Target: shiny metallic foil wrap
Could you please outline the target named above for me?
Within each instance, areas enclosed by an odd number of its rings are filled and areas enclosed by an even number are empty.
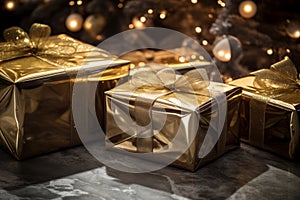
[[[106,52],[87,44],[83,43],[65,35],[61,35],[46,37],[39,35],[39,43],[33,43],[37,38],[31,33],[30,38],[21,28],[13,28],[7,33],[8,37],[22,39],[22,41],[12,44],[11,40],[0,44],[0,48],[3,52],[0,55],[0,135],[1,142],[5,149],[9,151],[15,158],[19,160],[38,155],[81,144],[80,140],[75,129],[71,110],[73,86],[76,80],[76,74],[84,65],[90,81],[98,81],[98,88],[96,98],[96,108],[100,124],[104,123],[103,99],[102,98],[105,91],[114,87],[118,79],[127,76],[129,67],[128,61],[121,60],[117,60]],[[31,32],[41,33],[45,32],[49,33],[49,27],[45,25],[35,24],[32,28]],[[112,61],[111,67],[105,70],[102,69],[107,61]],[[30,45],[37,45],[34,47],[30,46],[23,42],[30,41]]]
[[[174,153],[179,152],[183,149],[188,149],[182,153],[172,165],[174,166],[193,171],[224,154],[225,152],[239,147],[240,142],[239,135],[239,107],[241,95],[241,88],[218,83],[210,82],[211,88],[220,89],[226,94],[227,108],[226,121],[222,130],[221,136],[208,154],[200,159],[199,152],[202,144],[206,135],[212,117],[216,117],[216,110],[212,110],[213,99],[205,89],[199,89],[196,94],[176,92],[167,92],[163,89],[153,90],[146,87],[142,87],[132,93],[131,84],[128,82],[118,86],[111,90],[106,92],[106,106],[107,110],[106,137],[113,144],[113,148],[116,148],[136,153],[145,153],[152,152],[161,156],[157,162],[164,161],[165,155],[161,152]],[[141,110],[136,112],[138,106],[142,109],[146,107],[154,96],[155,100],[151,106],[151,111],[152,121],[150,133],[154,134],[150,138],[140,138],[135,136],[144,133],[134,129],[135,123],[140,123],[149,117],[146,113]],[[129,117],[133,120],[127,120],[125,126],[120,128],[120,124],[115,121],[116,117],[121,120]],[[172,142],[175,137],[181,138],[179,144],[174,145]],[[162,109],[166,112],[162,114],[166,117],[165,121],[161,119]],[[193,120],[196,115],[199,117],[197,121]],[[124,132],[126,128],[132,135]],[[126,109],[129,109],[130,116],[126,113]],[[187,128],[180,128],[181,123]],[[196,134],[194,136],[190,135],[192,131]],[[191,99],[196,99],[196,101],[191,101]],[[184,148],[189,144],[188,148]],[[149,133],[149,130],[144,131]]]
[[[272,65],[270,69],[265,69],[254,72],[251,76],[238,79],[230,83],[233,85],[243,87],[243,92],[240,111],[240,125],[241,141],[245,142],[254,146],[276,154],[282,157],[292,160],[299,160],[300,156],[300,128],[299,124],[300,108],[300,91],[298,75],[295,66],[289,58],[286,58],[281,61]]]
[[[140,50],[133,51],[123,55],[119,58],[126,60],[128,60],[132,63],[130,64],[131,68],[131,72],[140,68],[143,68],[148,65],[152,63],[154,68],[156,67],[154,66],[161,67],[157,64],[160,64],[166,67],[170,67],[180,73],[183,74],[193,69],[197,68],[201,68],[206,69],[207,73],[212,77],[212,64],[209,60],[205,60],[205,57],[201,55],[197,52],[187,48],[175,48],[177,49],[163,50],[152,50],[148,49]]]

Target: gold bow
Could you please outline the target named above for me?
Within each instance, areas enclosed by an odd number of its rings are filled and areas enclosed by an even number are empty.
[[[12,27],[5,30],[3,34],[5,39],[7,42],[0,43],[0,62],[12,60],[18,58],[30,56],[34,56],[42,60],[51,64],[65,67],[72,66],[76,66],[82,63],[83,61],[92,60],[95,58],[98,60],[103,60],[108,58],[112,59],[116,57],[114,57],[106,51],[96,48],[91,45],[84,44],[72,38],[62,34],[57,36],[51,36],[51,30],[50,26],[43,24],[34,23],[31,27],[28,35],[21,27]]]
[[[264,147],[265,141],[265,128],[272,126],[282,119],[281,117],[266,121],[265,117],[267,106],[267,104],[270,100],[272,98],[278,99],[284,101],[294,101],[299,99],[300,85],[300,81],[298,75],[297,70],[293,62],[286,56],[284,59],[274,64],[268,69],[263,69],[252,73],[255,77],[253,84],[254,87],[259,94],[260,95],[253,95],[250,101],[250,107],[249,140],[251,144],[261,147]],[[290,131],[291,139],[290,145],[289,152],[291,159],[293,156],[298,144],[297,134],[294,134],[291,127]],[[294,118],[298,117],[296,109],[293,113]],[[291,121],[290,127],[295,126]]]
[[[287,57],[284,58],[284,59],[274,64],[269,68],[271,69],[265,69],[259,70],[253,73],[256,77],[254,81],[254,87],[261,93],[267,94],[270,95],[278,95],[290,92],[296,89],[300,89],[300,80],[298,76],[297,70],[293,62]]]
[[[1,44],[0,49],[1,52],[0,57],[0,61],[5,61],[10,60],[21,57],[30,56],[35,55],[33,56],[54,57],[65,57],[73,55],[76,51],[76,46],[71,44],[75,42],[67,38],[49,38],[51,32],[51,28],[47,25],[34,23],[31,27],[28,35],[21,27],[12,27],[5,30],[3,34],[4,38],[8,42]]]
[[[207,87],[209,83],[207,76],[204,69],[198,69],[192,70],[188,72],[183,75],[177,75],[172,68],[164,68],[158,71],[154,71],[148,68],[143,71],[139,71],[134,74],[131,78],[130,83],[135,89],[136,96],[134,108],[131,112],[131,116],[134,116],[135,120],[138,125],[145,126],[152,123],[151,114],[149,116],[149,111],[152,107],[156,100],[160,97],[174,92],[178,101],[187,103],[194,101],[196,102],[189,104],[195,106],[199,104],[196,103],[197,99],[191,99],[189,95],[187,100],[186,93],[194,94],[198,94],[201,90],[201,94],[209,94]],[[145,127],[147,133],[148,131],[147,137],[137,138],[137,152],[149,152],[153,151],[153,134],[151,130]]]

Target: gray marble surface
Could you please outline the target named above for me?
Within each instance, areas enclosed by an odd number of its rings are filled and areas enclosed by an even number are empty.
[[[300,199],[300,163],[291,162],[277,157],[277,156],[256,149],[242,143],[241,148],[230,152],[213,162],[201,168],[194,173],[172,167],[168,167],[151,173],[133,174],[118,171],[104,166],[96,160],[81,146],[37,157],[24,161],[15,161],[11,156],[0,150],[0,199],[98,199],[102,200],[107,199],[129,199],[156,199],[169,200],[173,199],[177,200],[190,199],[227,199],[231,200],[240,199],[251,199],[255,200],[268,199]]]

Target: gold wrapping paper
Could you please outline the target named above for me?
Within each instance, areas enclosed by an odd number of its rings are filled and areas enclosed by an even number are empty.
[[[75,77],[79,69],[84,66],[89,76],[89,81],[99,81],[96,102],[100,125],[104,123],[103,98],[104,91],[111,89],[119,78],[127,76],[129,67],[128,61],[119,60],[105,52],[90,45],[83,43],[65,35],[49,36],[50,30],[49,26],[38,24],[34,24],[30,30],[30,34],[17,27],[9,28],[4,34],[8,42],[0,43],[1,54],[0,55],[0,137],[2,145],[18,160],[76,145],[81,143],[75,129],[71,111],[72,99],[72,91],[75,81]],[[113,61],[111,67],[104,71],[100,69],[108,61]]]
[[[299,159],[300,155],[300,136],[299,116],[300,110],[300,92],[299,81],[296,68],[290,59],[287,57],[279,62],[272,65],[270,69],[265,69],[254,72],[251,76],[238,79],[230,83],[233,85],[243,87],[243,91],[240,116],[241,120],[240,126],[241,140],[252,145],[276,154],[283,157],[293,160]]]
[[[131,61],[131,71],[134,71],[136,69],[143,68],[145,65],[153,63],[153,66],[160,64],[171,68],[178,71],[179,73],[184,74],[189,71],[196,68],[202,68],[206,69],[209,74],[212,67],[211,62],[205,60],[205,58],[198,53],[190,49],[184,48],[176,48],[178,49],[164,50],[148,50],[150,49],[143,50],[139,50],[133,51],[121,56],[120,58]]]
[[[201,166],[213,160],[222,155],[226,152],[239,146],[239,124],[238,111],[241,94],[241,88],[218,83],[210,82],[211,88],[220,89],[226,93],[227,107],[226,123],[224,125],[220,138],[208,155],[203,158],[199,157],[200,148],[209,126],[210,120],[217,115],[213,115],[217,112],[211,108],[214,100],[208,93],[207,88],[199,87],[194,87],[196,93],[191,93],[187,91],[182,91],[185,86],[174,91],[165,90],[166,88],[155,85],[152,87],[143,86],[133,92],[134,88],[130,82],[118,86],[111,90],[106,92],[106,106],[107,110],[106,137],[113,143],[115,148],[138,153],[153,152],[159,154],[162,152],[177,152],[190,143],[189,147],[172,165],[192,171],[196,170]],[[141,138],[129,135],[123,131],[116,122],[114,116],[116,116],[120,119],[126,120],[126,128],[129,132],[136,133],[133,135],[153,133],[152,138]],[[153,130],[134,130],[134,123],[143,125],[148,123],[149,121],[145,111],[149,109],[149,101],[152,108],[151,110],[152,122],[151,126]],[[177,133],[181,139],[180,143],[175,146],[171,143]],[[164,109],[167,113],[165,122],[162,127],[161,109]],[[195,126],[193,119],[195,113],[199,117],[198,126]],[[127,108],[130,110],[130,117],[123,110]],[[179,128],[180,123],[183,123],[186,128]],[[194,138],[189,132],[197,132]],[[131,122],[125,119],[129,117],[133,119]],[[111,107],[112,101],[116,108]],[[148,79],[151,74],[147,73]],[[164,161],[163,155],[160,160]],[[194,127],[198,127],[196,131]]]

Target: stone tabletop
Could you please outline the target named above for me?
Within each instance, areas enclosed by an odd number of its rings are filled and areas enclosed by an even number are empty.
[[[16,161],[11,156],[0,150],[0,199],[93,199],[107,200],[112,199],[118,200],[145,199],[179,200],[188,199],[251,199],[255,200],[268,199],[276,200],[277,199],[300,199],[300,163],[291,162],[280,158],[276,156],[249,146],[242,143],[241,148],[227,153],[223,156],[215,161],[204,166],[194,173],[172,167],[167,167],[163,169],[149,173],[137,174],[132,174],[118,171],[104,166],[95,159],[81,146],[45,155],[22,161]]]

